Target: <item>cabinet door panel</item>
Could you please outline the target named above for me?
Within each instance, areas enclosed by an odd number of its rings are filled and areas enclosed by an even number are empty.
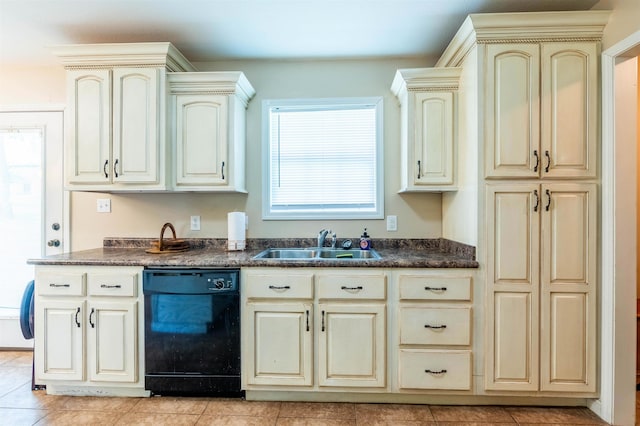
[[[597,48],[596,43],[546,43],[542,45],[542,148],[544,159],[542,177],[596,177],[596,162],[598,105]]]
[[[493,300],[494,317],[493,336],[493,345],[489,350],[493,356],[488,357],[490,364],[487,387],[491,389],[516,390],[537,390],[538,386],[538,346],[537,338],[538,328],[537,303],[532,293],[495,292]]]
[[[415,156],[416,160],[415,164],[414,183],[418,185],[453,184],[453,94],[449,92],[428,92],[426,93],[416,93],[415,97],[416,105],[416,111],[421,111],[421,116],[416,118]]]
[[[541,207],[541,202],[539,185],[493,185],[487,187],[488,252],[490,253],[488,265],[488,272],[489,282],[493,284],[504,284],[524,286],[532,286],[538,283],[539,273],[539,211]]]
[[[88,343],[92,356],[88,365],[89,373],[89,380],[94,381],[127,382],[137,382],[137,377],[137,307],[137,302],[94,302],[89,305],[88,320]]]
[[[542,212],[542,238],[545,243],[543,247],[541,311],[541,389],[553,391],[594,392],[596,388],[596,291],[597,281],[596,255],[597,211],[596,188],[594,184],[555,184],[542,186],[550,209]]]
[[[35,328],[35,354],[36,380],[84,380],[84,342],[83,338],[85,301],[54,301],[39,299],[39,303],[36,307],[34,323]]]
[[[113,123],[114,132],[113,137],[113,162],[112,169],[114,181],[125,183],[158,183],[159,161],[159,134],[158,99],[159,81],[157,69],[138,69],[118,68],[113,71],[113,106],[114,110]]]
[[[540,158],[539,145],[540,141],[539,128],[540,124],[539,99],[539,46],[535,44],[508,44],[504,45],[487,45],[486,65],[487,72],[486,83],[486,177],[537,177],[539,168],[536,170],[536,164]]]
[[[225,184],[227,180],[223,168],[223,163],[229,168],[227,157],[228,97],[219,95],[203,95],[195,96],[178,95],[176,99],[176,148],[177,152],[176,175],[176,185],[200,185]]]
[[[247,312],[246,318],[250,321],[248,346],[244,357],[248,367],[243,374],[247,374],[248,383],[260,385],[288,385],[311,386],[313,382],[312,363],[313,350],[312,345],[311,323],[312,305],[305,303],[285,303],[273,304],[249,303],[246,308]]]
[[[79,70],[67,72],[67,93],[69,112],[65,120],[66,124],[66,174],[68,183],[109,183],[111,179],[110,165],[111,123],[111,75],[109,70]]]
[[[321,312],[321,320],[318,352],[319,386],[375,387],[383,387],[387,384],[385,374],[386,368],[385,352],[386,346],[385,305],[381,304],[359,305],[320,304],[319,308]]]

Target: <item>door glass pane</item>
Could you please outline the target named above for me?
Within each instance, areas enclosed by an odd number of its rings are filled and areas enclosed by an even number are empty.
[[[17,316],[26,283],[34,278],[33,266],[27,265],[26,259],[40,257],[42,253],[41,243],[42,181],[42,148],[43,134],[42,129],[0,129],[0,239],[0,266],[4,275],[0,287],[0,316]]]

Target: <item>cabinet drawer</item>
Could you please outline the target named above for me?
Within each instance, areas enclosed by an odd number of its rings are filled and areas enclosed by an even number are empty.
[[[400,344],[440,345],[471,345],[470,329],[471,319],[471,307],[457,308],[433,308],[411,307],[401,307],[400,312]]]
[[[400,350],[399,361],[399,389],[435,389],[458,390],[471,390],[472,373],[471,351],[443,351],[425,350],[406,349]]]
[[[68,272],[40,271],[36,273],[35,288],[36,294],[40,296],[85,296],[85,286],[86,274],[81,272]]]
[[[107,296],[130,297],[135,297],[137,294],[138,280],[139,274],[134,272],[135,273],[124,273],[114,274],[110,273],[100,274],[87,273],[87,283],[89,295],[94,296]]]
[[[318,289],[318,297],[321,299],[371,299],[386,300],[386,274],[361,274],[353,275],[349,274],[335,275],[331,275],[320,275],[317,277]]]
[[[246,285],[243,287],[248,298],[270,298],[313,299],[313,274],[309,273],[303,274],[259,274],[249,273],[246,277]]]
[[[467,276],[453,277],[436,276],[414,275],[400,275],[399,281],[400,291],[400,298],[403,300],[458,300],[467,301],[471,300],[471,277]]]

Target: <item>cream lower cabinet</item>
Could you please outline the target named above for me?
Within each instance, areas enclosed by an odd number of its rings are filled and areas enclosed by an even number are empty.
[[[335,273],[319,268],[294,270],[294,269],[243,269],[242,289],[243,311],[242,379],[244,389],[266,389],[333,390],[342,387],[369,389],[383,389],[387,386],[386,375],[386,274],[354,271]],[[314,372],[314,361],[318,367]]]
[[[143,338],[141,332],[140,268],[118,268],[114,271],[107,267],[56,266],[36,268],[35,311],[35,382],[54,388],[58,385],[74,387],[73,394],[83,394],[82,387],[116,387],[138,388],[138,395],[144,393],[140,357]],[[131,395],[131,389],[122,393]]]
[[[596,261],[597,205],[595,184],[579,183],[541,184],[506,183],[487,185],[487,239],[489,259],[487,266],[487,327],[485,383],[488,390],[499,390],[582,392],[596,392]]]
[[[317,274],[316,280],[318,287],[318,306],[320,323],[317,353],[319,386],[363,387],[382,388],[386,386],[386,337],[387,333],[386,320],[386,296],[387,278],[384,273],[356,272],[336,272],[322,271]]]
[[[284,273],[278,270],[269,271],[265,270],[247,272],[243,268],[242,289],[243,311],[242,330],[242,375],[243,387],[255,385],[302,386],[309,387],[313,385],[313,273],[308,272],[296,273]]]
[[[472,310],[471,306],[472,294],[472,281],[470,276],[457,273],[451,274],[440,274],[416,272],[402,272],[399,276],[399,297],[398,322],[399,326],[398,381],[399,389],[404,392],[413,392],[423,390],[472,390]]]

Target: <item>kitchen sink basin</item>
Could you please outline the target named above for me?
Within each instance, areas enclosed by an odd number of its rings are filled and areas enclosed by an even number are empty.
[[[373,250],[343,249],[319,248],[270,248],[253,257],[255,259],[268,259],[291,260],[311,260],[315,259],[320,260],[376,260],[381,259],[380,255]]]
[[[265,250],[254,257],[254,259],[288,259],[286,260],[295,259],[311,259],[317,257],[317,250],[311,249],[296,249],[298,248],[290,249],[272,248]]]

